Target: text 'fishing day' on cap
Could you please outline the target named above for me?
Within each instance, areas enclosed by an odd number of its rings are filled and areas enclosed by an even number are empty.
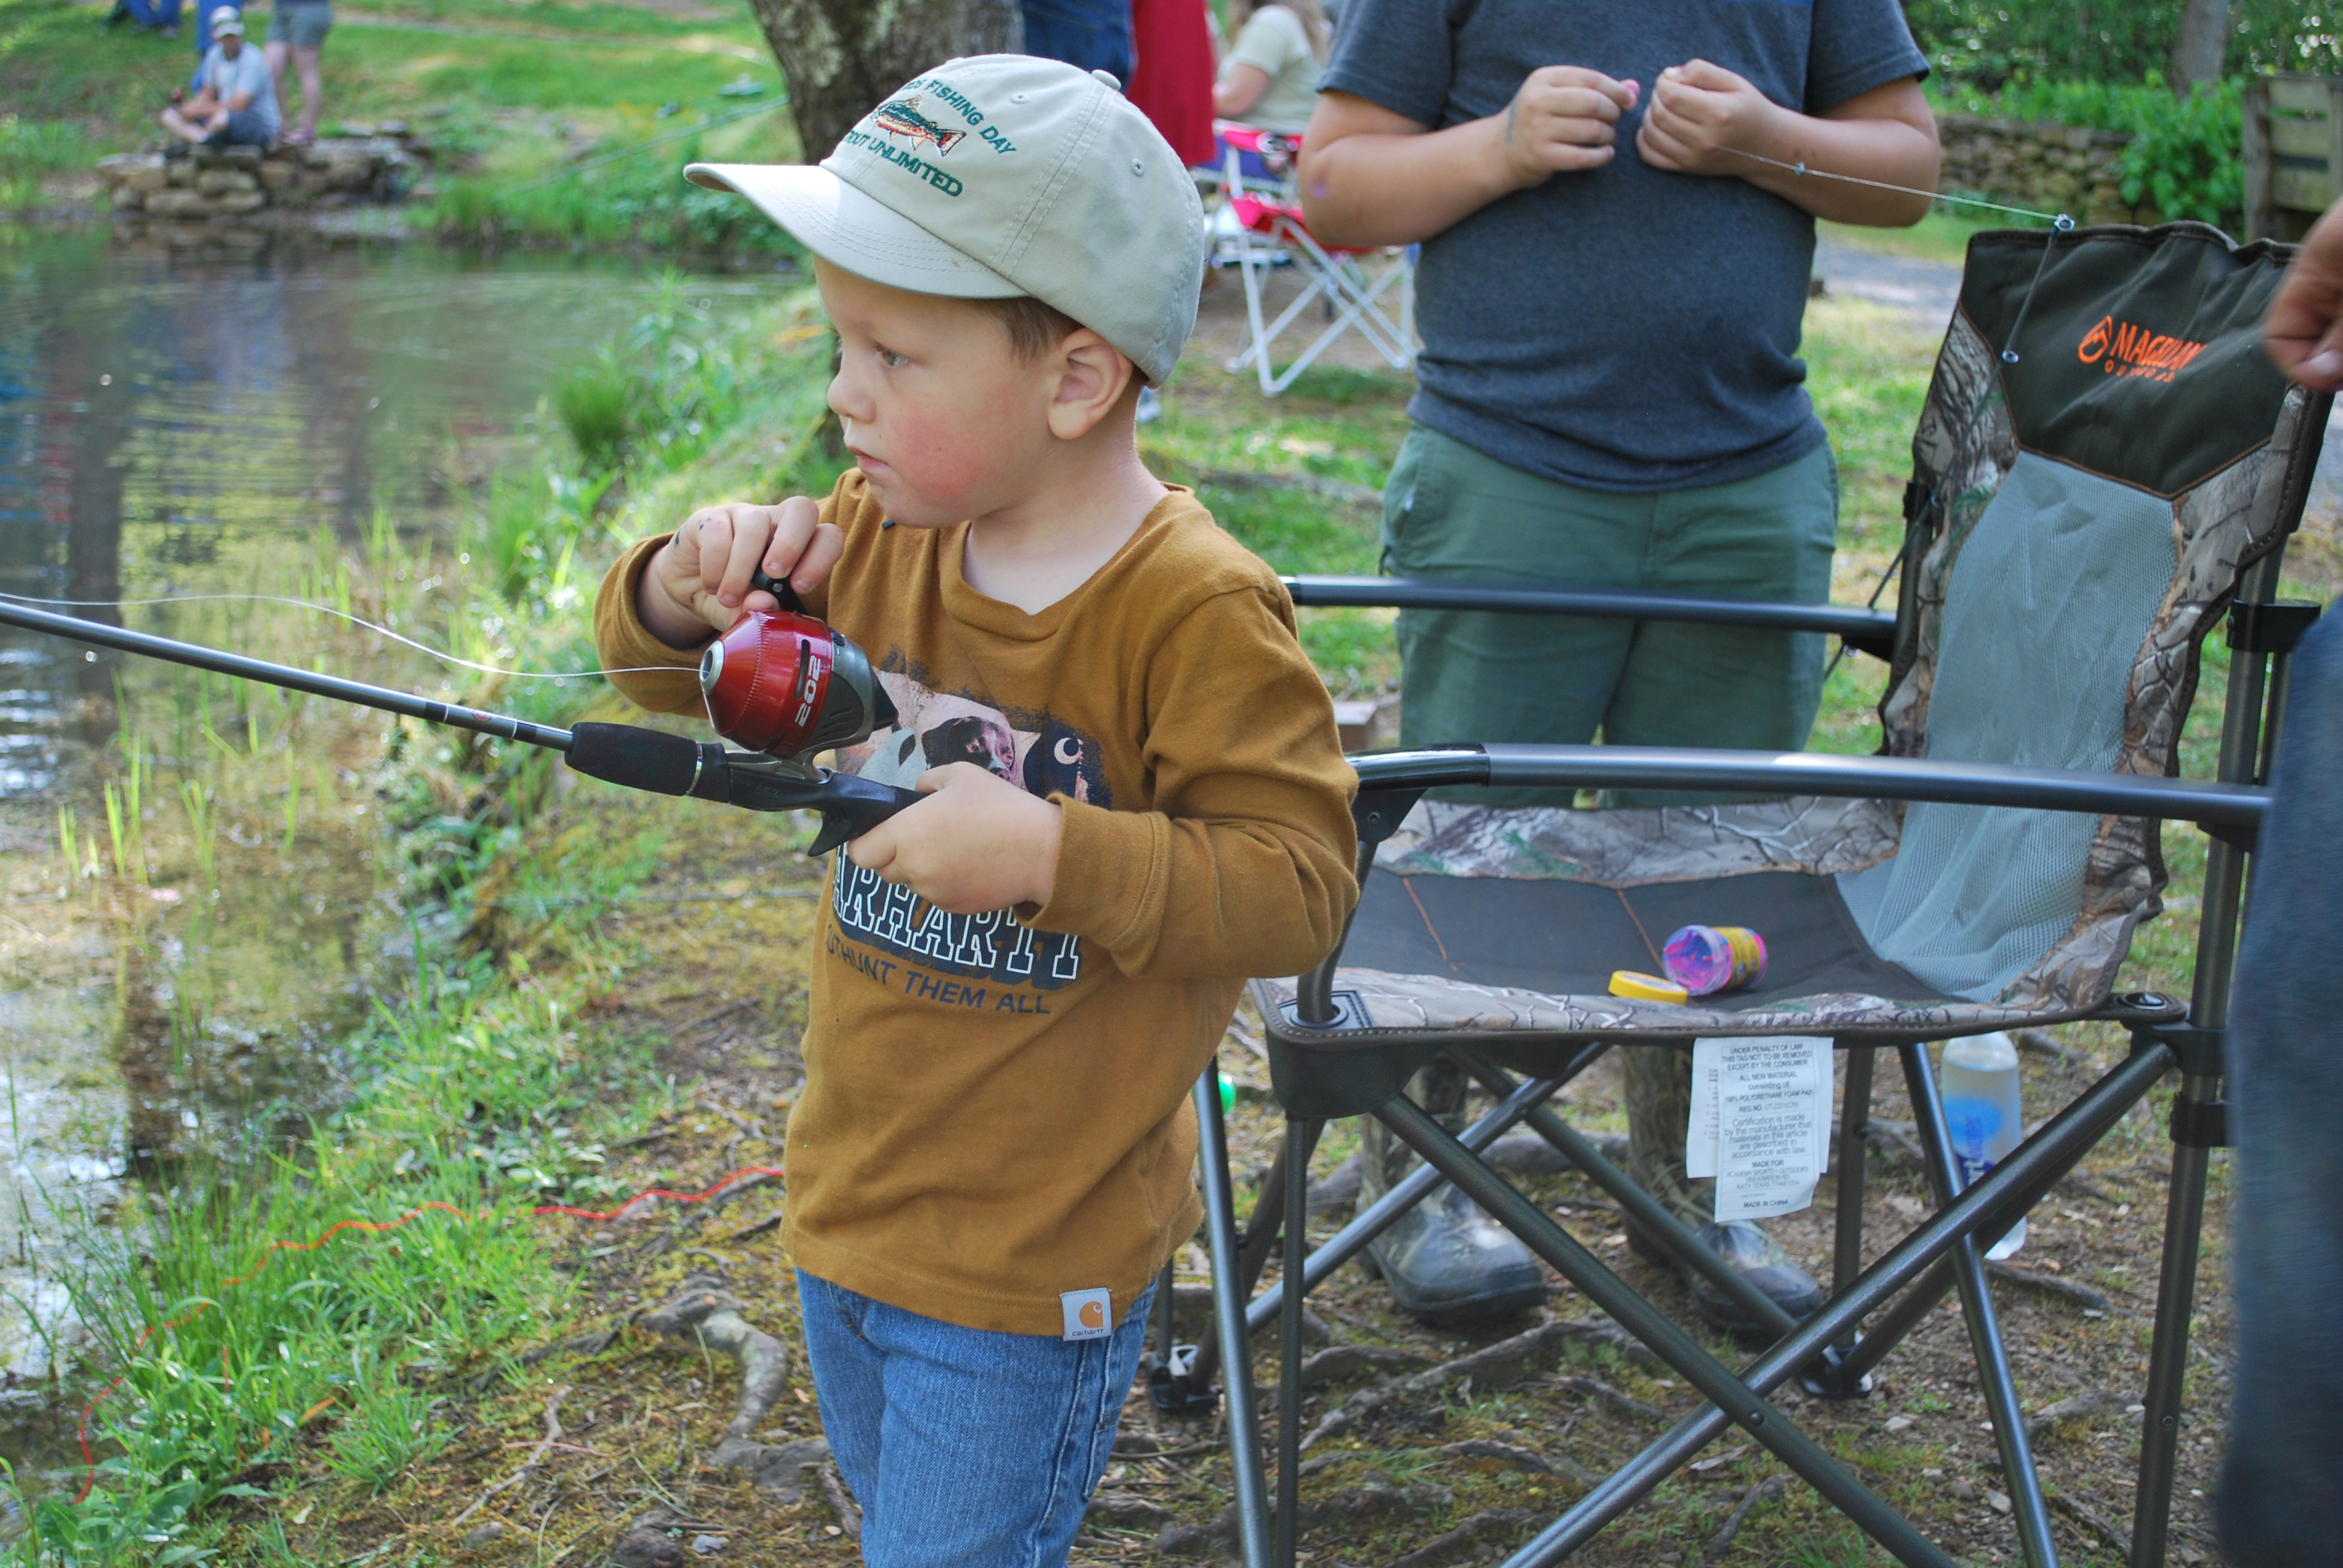
[[[1192,327],[1203,266],[1204,220],[1193,182],[1166,140],[1103,75],[1027,55],[994,55],[950,60],[911,81],[863,117],[820,165],[689,165],[685,174],[698,185],[742,194],[820,258],[862,277],[910,291],[965,298],[1037,297],[1095,331],[1128,356],[1151,383],[1168,377]]]

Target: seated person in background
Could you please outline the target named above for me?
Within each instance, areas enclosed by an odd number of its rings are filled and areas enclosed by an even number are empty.
[[[215,42],[196,73],[195,96],[183,102],[181,93],[175,90],[173,103],[158,116],[164,128],[189,143],[266,146],[277,136],[279,121],[271,74],[260,52],[245,47],[243,25],[237,10],[226,7],[213,14],[211,30]]]
[[[1213,110],[1219,117],[1291,136],[1299,136],[1305,128],[1317,99],[1320,73],[1328,53],[1330,30],[1320,0],[1233,0],[1230,13],[1240,32],[1222,63],[1213,91]]]

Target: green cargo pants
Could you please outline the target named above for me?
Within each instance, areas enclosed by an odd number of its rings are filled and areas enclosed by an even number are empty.
[[[1564,485],[1515,469],[1419,425],[1406,437],[1384,492],[1383,565],[1391,575],[1490,583],[1522,581],[1667,590],[1725,598],[1822,603],[1829,597],[1837,508],[1836,467],[1827,446],[1771,472],[1725,483],[1661,494],[1617,494]],[[1793,750],[1802,748],[1819,706],[1825,637],[1729,627],[1445,611],[1404,611],[1398,621],[1403,672],[1402,745],[1481,741],[1618,744]],[[1694,1225],[1713,1213],[1713,1181],[1684,1177],[1682,1156],[1690,1091],[1689,1051],[1637,1048],[1623,1053],[1634,1176],[1648,1192]],[[1413,1157],[1371,1118],[1365,1122],[1364,1201],[1403,1174]],[[1410,1087],[1427,1109],[1453,1127],[1462,1125],[1462,1076],[1428,1070]],[[1570,807],[1571,791],[1462,791],[1457,797],[1483,804]],[[1701,796],[1620,790],[1605,803],[1631,808],[1696,802]]]

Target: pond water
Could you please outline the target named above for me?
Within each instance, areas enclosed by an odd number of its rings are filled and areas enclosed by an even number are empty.
[[[440,686],[444,672],[404,650],[296,609],[199,597],[300,591],[368,607],[368,570],[424,571],[479,511],[485,482],[527,457],[549,387],[649,309],[664,285],[653,269],[618,261],[278,240],[233,254],[140,249],[96,234],[0,228],[0,592],[96,604],[75,612],[381,681]],[[40,1465],[61,1455],[37,1435],[49,1368],[71,1333],[62,1220],[123,1201],[132,1169],[221,1147],[255,1122],[289,1123],[332,1097],[335,1040],[411,942],[378,856],[365,778],[385,735],[380,719],[0,628],[0,1066],[9,1101],[0,1146],[0,1402],[30,1422],[0,1449]],[[683,278],[693,299],[769,289],[769,279]]]

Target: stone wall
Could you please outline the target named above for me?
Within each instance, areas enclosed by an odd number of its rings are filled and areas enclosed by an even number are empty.
[[[266,210],[330,209],[359,202],[392,202],[411,192],[428,171],[430,150],[401,125],[343,128],[365,133],[321,138],[310,146],[189,146],[183,144],[168,150],[116,155],[99,160],[98,172],[108,186],[115,213],[184,222],[246,220]]]
[[[1944,151],[1939,188],[2049,213],[2066,213],[2085,224],[2122,223],[2155,224],[2163,220],[2151,203],[2132,206],[2122,200],[2118,163],[2130,137],[2126,134],[2070,128],[2052,124],[2030,125],[1949,114],[1937,117]]]

